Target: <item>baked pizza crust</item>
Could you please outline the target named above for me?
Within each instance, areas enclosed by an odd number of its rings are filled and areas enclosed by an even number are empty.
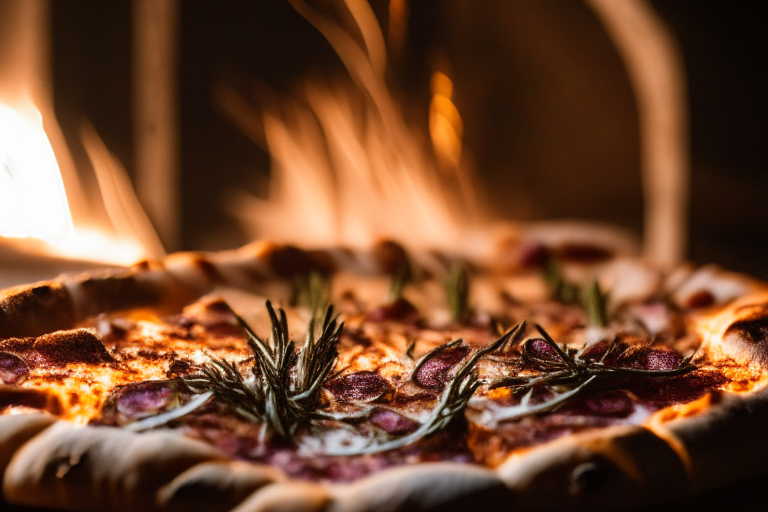
[[[669,444],[647,429],[635,426],[616,426],[562,437],[551,442],[511,456],[495,471],[515,495],[522,510],[543,511],[566,507],[570,510],[612,510],[636,508],[686,497],[689,487],[687,472],[678,455]]]
[[[218,451],[206,445],[166,432],[155,432],[139,435],[118,429],[76,426],[60,420],[22,446],[14,455],[6,469],[3,482],[3,492],[7,500],[13,503],[47,508],[80,511],[116,511],[157,510],[156,497],[159,490],[184,471],[199,463],[226,459]]]
[[[286,480],[285,476],[278,470],[268,466],[236,461],[217,461],[196,464],[182,473],[158,490],[156,498],[158,507],[167,512],[185,512],[191,510],[205,510],[211,512],[228,512],[244,501],[248,496],[269,485]]]
[[[762,470],[761,436],[768,428],[768,390],[759,390],[744,394],[725,394],[720,402],[709,405],[704,413],[644,427],[609,427],[566,437],[513,454],[494,471],[466,465],[443,463],[391,468],[348,485],[325,485],[288,480],[274,468],[232,461],[209,445],[166,432],[137,433],[105,427],[79,427],[41,414],[0,415],[0,470],[5,498],[16,504],[78,511],[185,510],[287,511],[332,511],[429,510],[462,503],[462,509],[479,506],[495,509],[545,510],[566,505],[577,510],[611,510],[667,501],[726,484]],[[71,327],[91,315],[139,306],[176,309],[217,286],[236,284],[245,288],[286,278],[298,269],[328,272],[346,268],[364,274],[389,272],[404,255],[392,250],[356,254],[348,251],[306,251],[263,243],[216,255],[177,254],[159,263],[144,263],[130,269],[69,276],[0,293],[0,337],[34,336]],[[710,349],[762,369],[767,361],[768,335],[761,330],[768,306],[768,296],[758,293],[726,309],[740,312],[730,324],[723,312],[721,336],[704,341],[719,346]],[[430,272],[448,269],[450,261],[440,257],[421,261]],[[764,284],[739,275],[740,285],[747,291],[765,290]],[[753,329],[747,320],[758,322]]]

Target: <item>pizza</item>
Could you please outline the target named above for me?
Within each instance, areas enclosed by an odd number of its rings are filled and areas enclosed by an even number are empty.
[[[758,474],[763,460],[761,439],[768,420],[765,385],[768,367],[768,286],[755,279],[710,266],[662,271],[605,244],[520,238],[506,240],[487,262],[434,252],[410,251],[388,240],[366,250],[306,250],[264,242],[221,253],[181,253],[126,269],[91,272],[9,289],[0,293],[0,471],[6,503],[60,510],[93,511],[437,510],[449,507],[538,510],[567,506],[575,510],[625,509],[678,499]]]

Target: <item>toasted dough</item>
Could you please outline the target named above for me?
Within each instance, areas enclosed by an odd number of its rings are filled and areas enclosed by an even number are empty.
[[[326,487],[321,485],[307,482],[285,482],[271,485],[258,490],[231,512],[319,512],[325,510],[331,499]]]
[[[689,483],[684,465],[676,453],[667,443],[645,428],[630,426],[617,426],[564,437],[524,452],[511,455],[495,472],[515,494],[521,510],[553,510],[567,506],[569,510],[583,510],[587,511],[628,509],[688,496]]]
[[[0,415],[0,482],[2,482],[5,470],[16,451],[30,439],[51,425],[55,422],[54,418],[48,415],[31,413],[32,414],[12,415]],[[0,497],[0,505],[4,502]]]
[[[58,422],[25,444],[13,457],[5,472],[2,491],[8,501],[16,504],[65,510],[119,512],[160,510],[155,499],[156,492],[190,467],[203,462],[226,459],[218,451],[208,445],[166,432],[139,434],[107,427],[81,427],[62,422]]]
[[[687,459],[693,493],[723,486],[764,473],[768,450],[765,439],[768,428],[768,387],[753,393],[745,396],[726,392],[719,402],[708,408],[705,413],[696,416],[674,420],[653,427],[659,434],[670,439],[677,445]]]
[[[472,466],[447,463],[432,463],[413,466],[403,466],[379,473],[352,484],[334,487],[330,490],[335,500],[328,507],[328,512],[426,511],[430,510],[451,511],[480,510],[499,510],[511,508],[513,496],[494,472],[490,470]]]
[[[192,467],[161,488],[157,495],[157,503],[163,511],[174,512],[187,512],[191,510],[204,510],[208,512],[229,511],[251,494],[265,486],[285,479],[281,472],[271,467],[235,461],[217,461],[203,463]]]
[[[727,395],[700,415],[643,427],[625,426],[597,429],[569,436],[513,454],[494,471],[467,465],[440,463],[403,466],[381,472],[348,485],[327,485],[287,480],[277,469],[230,460],[208,445],[167,432],[137,433],[105,427],[79,427],[38,414],[0,416],[0,470],[5,498],[16,504],[77,511],[266,512],[356,512],[450,510],[549,510],[557,508],[592,511],[634,507],[682,498],[689,494],[757,474],[768,454],[761,441],[768,428],[768,390],[740,395]],[[340,251],[307,251],[270,244],[258,244],[216,255],[189,253],[172,255],[163,262],[142,264],[132,268],[66,277],[0,293],[0,338],[34,336],[74,327],[76,323],[99,313],[141,306],[179,305],[220,285],[256,286],[315,270],[327,273],[348,269],[357,273],[391,271],[404,257],[391,247],[365,256]],[[750,299],[732,305],[713,328],[704,346],[720,356],[762,369],[768,362],[768,306]],[[730,316],[740,307],[736,323]]]

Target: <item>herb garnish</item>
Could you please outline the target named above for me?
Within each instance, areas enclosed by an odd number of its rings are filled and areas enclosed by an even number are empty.
[[[399,267],[399,269],[392,275],[388,294],[390,302],[393,302],[403,297],[403,291],[405,287],[413,278],[410,266],[406,263]]]
[[[310,321],[304,345],[297,352],[294,341],[290,340],[285,312],[281,308],[276,312],[268,300],[266,304],[272,325],[272,332],[268,341],[263,340],[238,316],[239,321],[248,336],[248,345],[254,355],[254,363],[251,369],[252,377],[246,381],[233,363],[211,357],[210,361],[202,364],[198,374],[181,379],[192,392],[201,393],[212,392],[215,398],[246,419],[262,423],[263,433],[267,436],[275,434],[281,437],[290,437],[311,418],[316,407],[320,388],[335,364],[337,357],[337,346],[343,327],[333,315],[333,306],[328,307],[319,336],[315,337],[315,315]]]
[[[315,270],[313,270],[308,273],[296,277],[292,283],[288,303],[292,306],[300,305],[307,306],[310,310],[313,317],[318,316],[323,308],[330,303],[330,283],[328,277]]]
[[[586,346],[572,355],[567,348],[559,346],[541,326],[535,325],[545,342],[552,350],[551,357],[540,357],[532,351],[528,339],[521,347],[522,358],[539,372],[533,374],[502,379],[491,384],[490,388],[507,387],[516,392],[527,391],[518,405],[494,408],[493,423],[497,423],[519,419],[523,417],[554,410],[598,380],[627,376],[666,377],[686,374],[698,368],[691,362],[695,354],[684,359],[677,368],[666,370],[657,370],[606,365],[604,361],[614,353],[618,346],[617,339],[612,342],[597,361],[582,359]],[[528,405],[535,387],[544,387],[552,391],[553,386],[567,386],[569,389],[544,402],[534,405]]]
[[[476,366],[479,360],[487,354],[496,351],[503,351],[508,344],[516,342],[524,331],[524,324],[520,324],[489,345],[474,352],[459,368],[444,390],[437,404],[426,419],[417,430],[408,435],[376,444],[371,444],[363,448],[352,448],[329,452],[330,455],[357,455],[378,453],[404,447],[445,428],[463,413],[470,399],[483,383],[477,375]],[[447,349],[461,345],[462,340],[456,340],[432,350],[423,357],[412,373],[412,376],[423,363]]]
[[[465,323],[469,318],[471,312],[468,304],[469,290],[469,281],[466,268],[460,263],[453,266],[446,278],[443,284],[451,313],[452,320],[457,323]]]
[[[582,289],[577,285],[568,281],[563,274],[560,265],[551,258],[547,264],[544,277],[552,298],[564,304],[572,304],[577,303],[582,305],[587,313],[588,325],[595,327],[605,327],[609,324],[608,305],[608,294],[602,291],[596,279],[590,285]]]

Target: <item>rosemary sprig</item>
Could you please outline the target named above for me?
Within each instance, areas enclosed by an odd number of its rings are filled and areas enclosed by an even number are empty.
[[[598,281],[594,280],[591,285],[582,292],[582,302],[586,311],[589,325],[595,327],[604,327],[608,325],[609,321],[607,305],[608,294],[601,291]]]
[[[319,315],[324,306],[330,303],[330,283],[328,277],[317,271],[313,270],[308,273],[295,278],[292,284],[289,300],[291,306],[301,305],[309,307],[313,316]]]
[[[544,272],[544,277],[552,298],[562,303],[569,304],[579,302],[579,288],[574,284],[567,281],[559,264],[553,259],[549,257]]]
[[[401,266],[396,273],[393,274],[391,280],[388,294],[390,303],[402,298],[404,288],[412,279],[412,274],[410,266],[406,263]]]
[[[483,383],[477,375],[476,366],[478,361],[486,354],[497,351],[503,351],[508,344],[516,342],[524,331],[525,325],[522,323],[502,336],[493,343],[474,352],[470,357],[465,360],[443,392],[439,401],[428,417],[415,431],[408,435],[377,444],[372,444],[360,449],[345,449],[329,452],[330,455],[358,455],[378,453],[395,449],[410,445],[425,437],[444,429],[463,413],[470,399]],[[420,360],[421,364],[438,354],[446,350],[460,345],[463,340],[456,340],[431,351]],[[420,364],[416,364],[412,376],[418,370]]]
[[[458,323],[463,323],[468,320],[471,312],[468,304],[469,288],[469,281],[466,268],[460,263],[453,266],[444,282],[444,286],[451,314],[452,320]]]
[[[587,313],[588,325],[595,327],[606,327],[609,322],[608,308],[608,293],[604,293],[600,288],[598,281],[594,280],[590,285],[582,289],[577,285],[568,281],[563,274],[560,266],[555,260],[550,259],[545,270],[545,281],[553,299],[565,304],[580,303]]]
[[[337,346],[343,327],[333,315],[333,307],[328,307],[319,336],[315,337],[315,316],[311,319],[304,344],[298,351],[289,336],[286,315],[282,309],[275,310],[268,300],[266,304],[272,325],[272,331],[268,342],[262,339],[238,316],[240,322],[248,337],[248,345],[254,355],[254,363],[251,369],[252,377],[244,379],[233,363],[214,358],[202,365],[198,374],[181,379],[190,390],[197,393],[213,393],[214,398],[248,420],[262,423],[263,433],[267,436],[272,434],[288,438],[310,420],[316,407],[320,388],[335,364],[337,357]]]
[[[523,359],[539,371],[535,374],[505,378],[491,384],[489,388],[507,387],[517,391],[527,391],[520,404],[495,408],[493,419],[494,423],[508,421],[553,410],[559,407],[580,393],[594,382],[608,378],[625,376],[664,377],[680,375],[696,370],[696,366],[691,362],[695,354],[684,359],[677,368],[666,370],[654,370],[605,365],[605,360],[614,352],[617,345],[616,340],[611,344],[597,361],[581,359],[584,349],[577,352],[572,356],[566,348],[559,346],[540,325],[535,326],[546,343],[553,351],[554,357],[545,358],[539,357],[530,350],[530,344],[524,343],[521,350]],[[545,402],[531,406],[528,403],[535,387],[542,386],[549,388],[557,385],[571,386],[569,390],[558,394]]]

